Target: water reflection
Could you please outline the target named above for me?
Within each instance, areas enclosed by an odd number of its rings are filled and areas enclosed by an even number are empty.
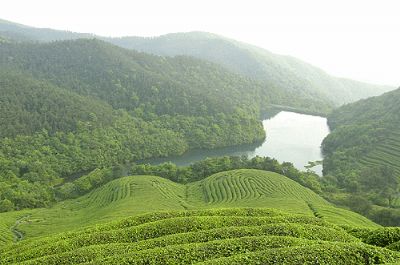
[[[322,160],[322,156],[320,146],[323,140],[329,133],[329,129],[326,118],[285,111],[281,111],[274,116],[268,118],[263,121],[263,125],[267,135],[266,140],[262,143],[223,148],[211,150],[195,150],[188,152],[181,156],[148,160],[143,162],[153,164],[157,164],[170,161],[180,166],[185,166],[208,157],[227,156],[240,156],[244,155],[251,158],[257,156],[267,156],[272,157],[281,162],[291,162],[298,168],[303,170],[309,161],[315,161]],[[318,174],[322,175],[322,166],[318,165],[312,169]]]

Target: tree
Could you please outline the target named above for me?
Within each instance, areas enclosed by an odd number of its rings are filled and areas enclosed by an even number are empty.
[[[2,199],[4,200],[0,200],[0,212],[5,212],[14,210],[15,208],[14,204],[9,200],[7,199]]]

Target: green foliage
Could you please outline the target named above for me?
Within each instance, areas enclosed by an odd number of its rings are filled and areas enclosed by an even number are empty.
[[[364,242],[368,244],[382,247],[386,247],[390,245],[391,245],[390,249],[395,249],[395,246],[398,246],[398,242],[400,241],[400,228],[396,227],[386,227],[382,228],[379,228],[371,230],[372,229],[368,229],[364,231],[363,230],[359,231],[356,231],[350,232],[354,235],[359,238]]]
[[[63,199],[71,198],[75,198],[87,193],[92,190],[116,178],[120,177],[122,176],[118,173],[122,173],[116,169],[111,169],[109,168],[105,169],[96,169],[91,172],[90,173],[71,182],[66,183],[61,186],[56,188],[57,192],[57,197]]]
[[[247,114],[256,112],[259,107],[256,103],[269,102],[268,97],[261,94],[259,85],[255,82],[232,73],[217,65],[187,57],[166,58],[125,50],[98,40],[82,40],[57,42],[46,44],[19,44],[1,45],[0,50],[0,64],[6,67],[15,69],[32,74],[35,78],[45,79],[60,87],[77,93],[81,95],[98,98],[108,103],[116,109],[122,108],[138,114],[143,112],[143,118],[150,119],[155,115],[178,115],[203,117],[223,113],[227,115],[241,109]]]
[[[7,199],[4,199],[0,201],[0,212],[5,212],[13,210],[15,206],[14,205],[12,201],[11,203],[11,201]]]
[[[111,125],[111,121],[116,117],[111,107],[106,103],[70,92],[53,85],[49,82],[36,80],[28,75],[9,70],[2,68],[0,71],[0,121],[3,126],[0,127],[0,138],[9,137],[14,137],[17,135],[30,135],[45,130],[53,134],[58,131],[69,132],[77,131],[79,122],[92,122],[91,126],[101,127]],[[96,122],[93,122],[92,116],[96,116]]]
[[[399,257],[399,254],[390,250],[380,249],[366,245],[336,243],[326,242],[322,242],[319,244],[313,244],[306,246],[293,247],[291,248],[285,247],[243,254],[235,255],[229,257],[216,259],[198,264],[219,264],[223,265],[240,264],[344,264],[375,264],[388,263],[398,261]]]

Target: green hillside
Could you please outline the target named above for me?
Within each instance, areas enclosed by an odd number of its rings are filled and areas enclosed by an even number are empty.
[[[179,55],[187,55],[221,64],[234,72],[242,74],[261,81],[270,86],[278,87],[288,94],[295,94],[305,98],[318,98],[332,103],[337,106],[364,98],[381,94],[395,88],[385,86],[373,85],[346,79],[333,77],[316,67],[306,63],[293,57],[274,54],[261,48],[230,39],[214,34],[202,32],[189,32],[187,33],[176,33],[164,35],[157,37],[143,38],[139,37],[105,38],[103,39],[125,48],[137,50],[162,55],[174,56]]]
[[[186,57],[166,58],[126,50],[98,40],[79,40],[45,44],[33,43],[8,43],[0,45],[0,103],[2,125],[0,129],[0,211],[45,206],[55,201],[54,186],[96,168],[110,167],[142,159],[178,155],[195,148],[213,148],[255,142],[264,139],[265,133],[259,120],[261,102],[268,105],[269,95],[263,93],[257,83],[232,73],[217,65]]]
[[[325,155],[324,164],[324,174],[335,176],[336,186],[346,192],[362,196],[375,205],[386,207],[395,208],[399,207],[398,196],[400,169],[400,89],[379,96],[344,106],[334,111],[328,118],[329,125],[333,131],[323,142],[323,150]],[[399,224],[398,219],[399,213],[395,211],[388,212],[381,208],[376,208],[378,213],[375,219],[382,218],[386,224]],[[373,210],[365,209],[368,213],[372,214]]]
[[[6,70],[3,67],[0,71],[0,111],[2,114],[0,117],[0,122],[3,126],[0,127],[0,138],[11,137],[18,135],[31,135],[37,132],[44,130],[51,132],[61,131],[68,132],[76,131],[78,126],[78,122],[90,122],[96,117],[97,126],[108,126],[112,124],[112,120],[118,118],[112,107],[104,102],[68,91],[45,81],[40,81],[27,75],[16,71]]]
[[[333,77],[318,68],[292,57],[274,54],[264,49],[213,34],[204,32],[174,33],[152,38],[132,37],[110,38],[90,34],[29,27],[8,21],[0,20],[0,35],[20,41],[32,41],[47,42],[59,40],[68,40],[82,38],[98,38],[124,48],[137,50],[160,55],[172,56],[181,55],[191,56],[219,64],[234,72],[260,81],[268,94],[273,95],[269,92],[273,88],[277,91],[283,92],[280,96],[280,103],[275,103],[310,111],[315,111],[321,113],[328,111],[328,108],[323,108],[324,105],[338,105],[381,94],[392,89],[391,87],[367,84],[347,79]],[[288,95],[297,101],[287,100]]]
[[[383,248],[366,244],[339,227],[316,217],[290,214],[276,210],[247,208],[234,209],[182,211],[172,211],[140,215],[47,237],[23,241],[0,249],[2,253],[0,264],[20,263],[25,264],[182,264],[206,263],[239,264],[315,263],[316,258],[319,264],[374,264],[399,261],[400,253]]]
[[[91,96],[107,102],[115,108],[121,108],[140,114],[150,116],[150,114],[163,115],[174,115],[183,114],[196,116],[233,112],[236,107],[247,108],[251,111],[260,106],[251,103],[261,96],[259,86],[254,82],[231,73],[217,65],[186,57],[166,58],[125,50],[98,40],[81,39],[83,40],[57,42],[46,44],[34,44],[28,43],[14,44],[5,44],[0,47],[0,64],[5,68],[13,68],[34,76],[39,79],[45,79],[56,85],[84,96]],[[265,103],[269,102],[268,97],[263,97]],[[224,97],[228,92],[231,97]]]
[[[16,229],[24,234],[26,239],[75,229],[141,213],[171,210],[191,210],[213,208],[250,207],[279,209],[289,213],[300,214],[311,217],[316,216],[321,219],[341,225],[350,225],[356,227],[377,227],[377,225],[365,218],[350,211],[334,207],[312,191],[281,175],[272,172],[250,169],[242,169],[217,173],[203,180],[183,185],[155,176],[133,176],[121,178],[110,182],[103,186],[94,190],[86,195],[76,199],[60,202],[50,208],[27,210],[20,213],[14,212],[0,214],[3,230],[3,244],[12,238],[11,230],[6,228],[21,218]]]

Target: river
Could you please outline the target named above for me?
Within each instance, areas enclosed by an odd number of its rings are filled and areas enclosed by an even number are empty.
[[[158,159],[151,159],[150,164],[156,164],[169,161],[181,166],[185,166],[208,157],[225,156],[238,156],[245,155],[249,157],[262,156],[266,156],[274,158],[281,162],[292,162],[296,168],[304,170],[309,161],[319,161],[323,159],[320,147],[323,139],[329,134],[329,129],[326,118],[317,116],[308,115],[285,111],[282,111],[277,114],[262,121],[267,136],[265,140],[262,144],[254,145],[248,145],[210,150],[197,150],[188,152],[181,156]],[[317,174],[322,175],[322,166],[319,165],[312,168]]]

